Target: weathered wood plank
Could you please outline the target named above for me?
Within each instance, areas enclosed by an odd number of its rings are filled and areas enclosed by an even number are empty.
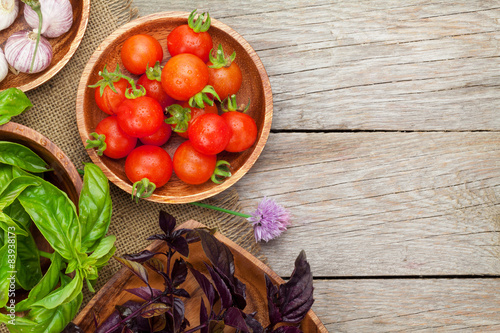
[[[498,306],[500,302],[500,279],[420,279],[400,280],[396,279],[386,280],[356,280],[314,281],[316,303],[312,306],[314,310],[330,332],[448,332],[452,331],[475,332],[500,332],[500,314]]]
[[[499,246],[500,180],[498,176],[500,153],[500,133],[475,132],[471,133],[388,133],[286,133],[272,134],[263,153],[250,172],[235,185],[240,195],[244,211],[251,212],[263,196],[271,197],[289,208],[294,217],[294,224],[282,237],[263,246],[272,268],[284,277],[293,270],[293,260],[301,249],[306,249],[314,271],[319,276],[429,275],[456,274],[500,274]]]
[[[142,15],[165,10],[209,10],[214,17],[231,26],[248,40],[260,56],[269,74],[274,94],[275,116],[273,126],[275,130],[295,128],[329,130],[334,129],[379,130],[500,130],[500,119],[495,115],[500,106],[497,78],[500,74],[498,27],[500,12],[500,1],[417,2],[379,1],[351,2],[347,1],[273,2],[258,0],[243,2],[214,1],[209,4],[197,1],[176,2],[136,0]]]

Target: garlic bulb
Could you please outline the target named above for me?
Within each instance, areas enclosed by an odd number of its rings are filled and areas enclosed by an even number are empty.
[[[0,82],[7,76],[8,72],[8,64],[5,57],[4,53],[0,47]]]
[[[36,73],[44,70],[50,65],[52,58],[52,48],[49,42],[41,36],[35,58],[36,59],[32,62],[36,45],[37,33],[30,31],[21,31],[13,34],[8,38],[5,47],[5,56],[9,64],[17,70],[24,73]],[[30,68],[33,63],[33,68],[30,72]]]
[[[58,37],[70,30],[73,23],[73,15],[72,6],[69,0],[40,0],[42,16],[43,17],[41,34],[46,37],[51,38]],[[38,15],[31,7],[26,5],[24,8],[24,15],[27,22],[33,29],[38,29]]]
[[[19,10],[19,5],[18,0],[0,0],[0,31],[5,29],[9,27],[15,20],[17,17]]]

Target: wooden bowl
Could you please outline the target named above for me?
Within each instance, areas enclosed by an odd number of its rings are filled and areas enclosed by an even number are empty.
[[[36,131],[28,127],[12,122],[7,123],[7,124],[0,126],[0,141],[8,141],[17,143],[25,146],[33,151],[45,161],[54,171],[44,172],[44,179],[50,182],[66,193],[78,208],[79,195],[82,188],[82,180],[75,167],[68,157],[51,141]],[[34,225],[35,224],[31,224],[31,231],[35,240],[40,250],[47,252],[53,252],[52,248]],[[41,257],[42,272],[46,270],[50,264],[50,260]],[[28,296],[28,292],[16,292],[16,303]]]
[[[235,269],[235,276],[246,285],[246,295],[247,305],[243,312],[250,313],[257,310],[256,319],[265,324],[269,324],[268,318],[262,314],[267,314],[267,298],[264,274],[268,275],[274,284],[281,284],[285,282],[276,273],[245,250],[218,232],[214,235],[230,249],[234,257]],[[141,299],[124,290],[144,286],[143,282],[127,269],[122,267],[100,290],[77,316],[73,322],[85,332],[93,332],[95,328],[93,310],[100,319],[100,323],[104,322],[115,309],[115,305],[121,305],[130,300],[139,301]],[[185,300],[186,310],[186,317],[194,328],[199,322],[199,310],[200,306],[199,299],[203,293],[193,276],[189,272],[187,280],[180,286],[189,292],[192,298]],[[300,328],[304,333],[319,332],[329,332],[311,309],[302,322]],[[188,260],[197,270],[204,271],[204,262],[209,262],[204,253],[199,242],[190,244],[190,252]],[[149,271],[149,280],[152,286],[162,290],[164,280],[160,276]],[[167,251],[166,242],[156,241],[146,248],[153,252]],[[184,223],[179,228],[195,228],[204,227],[200,223],[191,220]],[[166,265],[166,260],[163,255],[157,257]]]
[[[271,89],[269,79],[261,61],[254,50],[241,36],[228,26],[212,18],[210,30],[215,49],[220,42],[226,54],[236,51],[236,62],[242,70],[243,76],[243,82],[240,90],[237,95],[240,102],[246,102],[251,98],[251,105],[248,113],[256,122],[258,129],[258,135],[256,143],[249,149],[241,153],[220,153],[217,158],[230,162],[233,175],[222,183],[218,185],[209,181],[201,185],[188,185],[174,175],[166,185],[158,189],[148,200],[165,203],[186,203],[205,199],[221,192],[228,188],[240,179],[253,165],[262,151],[267,140],[270,131],[273,111]],[[121,46],[128,37],[140,33],[148,34],[158,39],[164,50],[164,64],[170,57],[166,44],[167,35],[176,27],[187,22],[188,13],[180,12],[165,12],[150,15],[135,20],[118,29],[105,39],[92,56],[85,68],[79,85],[77,99],[77,121],[80,135],[84,144],[101,120],[108,116],[97,107],[94,98],[94,89],[87,87],[97,82],[100,78],[97,74],[107,65],[108,70],[114,70],[118,63],[125,74],[137,79],[138,77],[127,72],[122,64],[120,57]],[[124,171],[124,159],[114,160],[104,156],[100,157],[91,148],[88,153],[94,163],[99,166],[110,180],[128,193],[132,193],[132,184],[127,178]],[[171,138],[164,147],[172,158],[176,147],[184,140],[174,133]]]
[[[0,91],[13,87],[16,87],[26,92],[46,82],[62,69],[74,54],[82,39],[87,26],[90,8],[90,0],[70,0],[73,8],[73,24],[70,30],[61,36],[56,38],[47,38],[53,49],[53,58],[49,67],[42,72],[30,74],[22,73],[16,75],[10,72],[4,80],[0,82]],[[16,21],[7,29],[0,31],[0,46],[3,49],[8,38],[15,32],[23,30],[33,30],[26,22],[24,18],[24,3],[19,2],[20,9]]]

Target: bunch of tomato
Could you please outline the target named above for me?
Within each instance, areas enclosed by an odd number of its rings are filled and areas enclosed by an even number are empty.
[[[214,50],[212,38],[209,33],[210,17],[208,13],[196,16],[196,9],[189,16],[187,24],[181,25],[172,30],[167,38],[167,46],[170,57],[162,68],[161,64],[164,56],[161,44],[154,37],[144,34],[137,34],[127,39],[122,45],[121,58],[124,67],[131,73],[140,76],[137,81],[121,73],[118,65],[113,73],[104,68],[99,74],[103,79],[90,87],[95,88],[95,101],[98,107],[109,116],[102,120],[91,135],[96,140],[87,140],[87,148],[97,148],[97,153],[113,159],[125,158],[125,174],[134,185],[132,195],[138,198],[150,196],[154,190],[167,184],[173,172],[185,183],[196,185],[211,180],[219,184],[226,177],[230,176],[229,162],[217,160],[217,154],[224,152],[241,152],[251,147],[257,139],[257,127],[254,119],[247,114],[237,106],[236,95],[242,84],[242,71],[235,61],[236,53],[226,57],[221,44]],[[163,148],[172,135],[172,131],[186,139],[175,151],[172,158]],[[215,101],[221,106],[221,115]]]

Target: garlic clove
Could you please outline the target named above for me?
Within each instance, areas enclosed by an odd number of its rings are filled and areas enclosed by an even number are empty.
[[[0,47],[0,82],[4,80],[7,75],[9,70],[8,68],[8,64],[3,51]]]
[[[9,27],[14,22],[17,17],[19,10],[19,5],[18,0],[0,0],[0,31],[5,29]]]
[[[48,38],[53,38],[58,37],[70,30],[73,23],[73,13],[72,6],[69,0],[40,0],[40,3],[42,15],[42,29],[41,34]],[[29,6],[25,5],[24,10],[24,16],[28,24],[34,29],[38,29],[38,16],[34,10]]]
[[[9,64],[17,70],[24,73],[36,73],[45,70],[50,64],[53,56],[52,47],[48,41],[41,35],[32,71],[30,72],[31,63],[33,58],[37,37],[37,33],[30,31],[21,31],[13,34],[8,38],[5,47],[5,56]]]

